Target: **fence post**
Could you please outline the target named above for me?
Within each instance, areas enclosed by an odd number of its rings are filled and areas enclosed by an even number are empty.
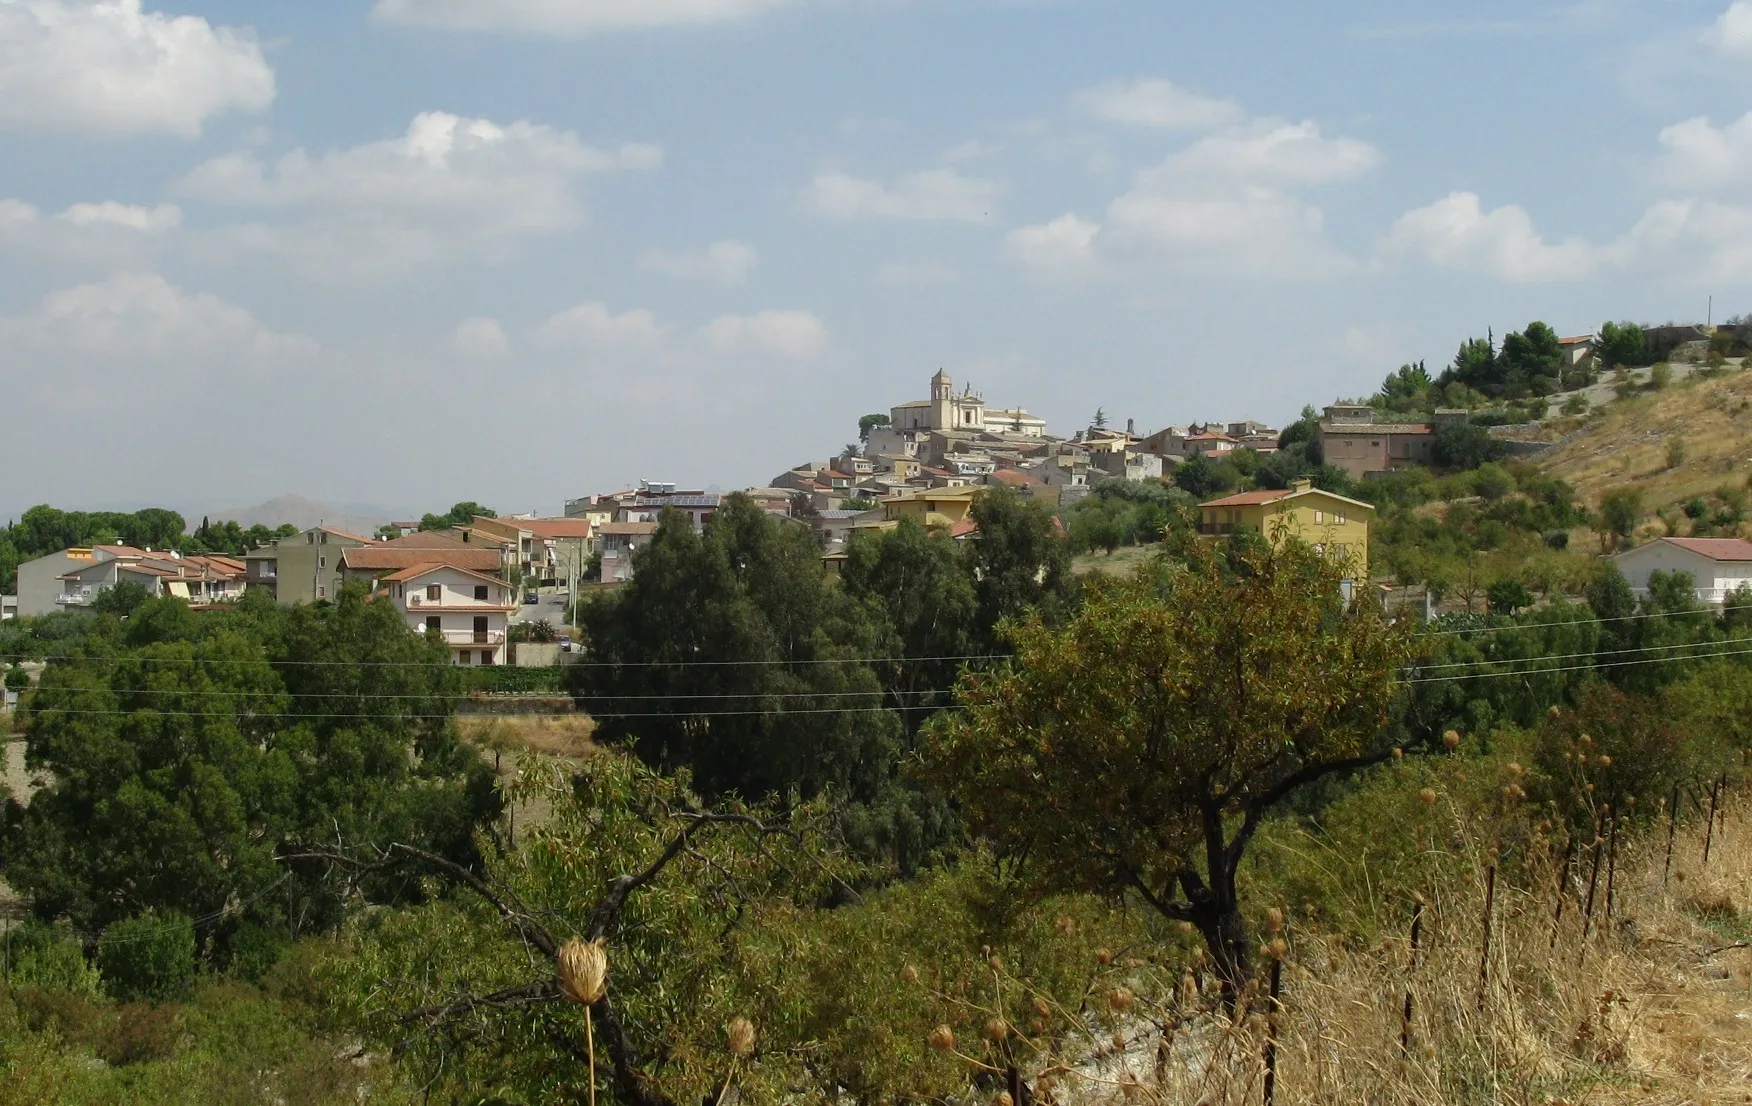
[[[1725,782],[1725,773],[1717,779],[1712,787],[1702,864],[1707,867],[1713,840],[1713,833],[1718,810],[1720,793]]]
[[[1669,826],[1666,844],[1665,859],[1663,873],[1663,888],[1667,887],[1671,870],[1671,864],[1676,830],[1678,809],[1681,800],[1680,787],[1676,783],[1673,789],[1671,802],[1669,808]]]
[[[1554,912],[1551,947],[1555,949],[1558,938],[1565,904],[1568,885],[1568,877],[1575,853],[1575,840],[1571,838],[1566,841],[1564,855],[1559,869],[1556,890],[1556,904]]]
[[[1415,905],[1410,937],[1410,961],[1402,1014],[1401,1052],[1408,1060],[1410,1056],[1410,1038],[1414,1012],[1414,1000],[1411,981],[1417,966],[1423,920],[1426,903],[1419,894],[1415,899]]]
[[[1266,1031],[1264,1097],[1264,1106],[1274,1106],[1277,1067],[1277,1034],[1281,1008],[1281,979],[1282,957],[1274,954],[1270,970],[1269,1003]]]
[[[1489,961],[1497,868],[1494,863],[1487,869],[1487,882],[1482,931],[1481,955],[1477,1001],[1477,1010],[1482,1013],[1484,1008],[1489,977]]]

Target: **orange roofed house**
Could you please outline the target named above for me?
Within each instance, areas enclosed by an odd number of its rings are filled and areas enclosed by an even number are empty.
[[[381,578],[381,584],[387,589],[388,597],[415,632],[438,632],[449,647],[454,663],[465,666],[476,665],[491,666],[505,663],[509,615],[519,608],[511,585],[501,578],[448,565],[430,563],[417,565]]]
[[[1366,503],[1312,487],[1308,480],[1295,481],[1290,489],[1249,491],[1201,504],[1200,534],[1216,538],[1244,530],[1258,531],[1275,544],[1296,537],[1346,562],[1351,580],[1368,580],[1369,527],[1376,508]]]

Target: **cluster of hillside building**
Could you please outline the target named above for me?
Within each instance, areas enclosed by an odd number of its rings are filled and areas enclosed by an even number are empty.
[[[664,512],[678,512],[700,531],[726,495],[647,480],[640,487],[567,501],[563,517],[481,517],[440,532],[422,532],[416,523],[394,523],[376,538],[320,525],[242,556],[194,556],[111,544],[64,550],[18,566],[19,595],[0,599],[0,619],[90,608],[103,592],[122,583],[138,583],[149,595],[182,597],[198,608],[235,601],[248,589],[265,589],[283,604],[320,602],[358,581],[395,605],[414,630],[435,632],[447,642],[458,665],[502,665],[509,657],[508,626],[530,588],[575,588],[590,574],[608,585],[632,578],[635,553],[655,535]],[[1152,480],[1197,457],[1220,459],[1238,450],[1277,451],[1280,432],[1255,421],[1190,424],[1144,434],[1095,425],[1066,439],[1049,434],[1045,421],[1020,408],[992,408],[969,387],[957,394],[947,372],[932,377],[929,398],[893,407],[888,425],[871,428],[865,441],[835,457],[796,466],[744,494],[783,523],[812,530],[830,567],[844,560],[848,541],[861,529],[886,529],[911,516],[959,541],[977,537],[972,505],[984,489],[1001,484],[1056,508],[1076,503],[1104,479]],[[1201,532],[1215,537],[1242,529],[1296,534],[1346,558],[1358,580],[1366,580],[1370,504],[1314,488],[1304,480],[1284,490],[1244,492],[1201,504]],[[1466,412],[1441,412],[1422,422],[1387,422],[1370,406],[1339,404],[1327,407],[1312,436],[1324,460],[1355,478],[1432,463],[1435,435],[1446,421],[1465,421]],[[1644,591],[1651,571],[1683,569],[1698,578],[1700,600],[1719,603],[1733,587],[1752,581],[1752,544],[1736,540],[1666,539],[1619,555],[1632,586]]]

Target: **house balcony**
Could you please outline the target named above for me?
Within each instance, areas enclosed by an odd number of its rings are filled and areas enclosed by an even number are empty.
[[[1208,537],[1221,536],[1228,536],[1234,534],[1237,528],[1235,524],[1225,523],[1201,523],[1198,529],[1199,535]]]
[[[58,606],[70,608],[85,608],[93,605],[97,597],[95,593],[84,593],[78,594],[65,593],[56,595],[55,602]]]
[[[504,631],[489,631],[448,630],[440,632],[447,645],[457,648],[500,645],[505,644],[508,634]]]

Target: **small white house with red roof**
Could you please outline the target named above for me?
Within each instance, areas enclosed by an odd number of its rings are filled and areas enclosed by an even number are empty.
[[[503,579],[451,565],[428,563],[418,564],[380,579],[389,599],[415,632],[435,631],[446,641],[456,664],[492,666],[505,663],[509,617],[519,606],[511,585]]]
[[[1647,595],[1649,578],[1653,572],[1686,572],[1693,577],[1699,602],[1719,605],[1738,587],[1752,585],[1752,542],[1736,538],[1688,538],[1666,537],[1616,554],[1612,559],[1639,598]]]

